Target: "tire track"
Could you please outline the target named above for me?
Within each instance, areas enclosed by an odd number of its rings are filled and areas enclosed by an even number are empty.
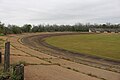
[[[95,67],[111,71],[115,72],[120,73],[120,61],[110,59],[98,57],[99,56],[93,56],[81,53],[77,53],[62,49],[52,46],[46,43],[44,40],[46,38],[54,36],[70,35],[88,34],[91,34],[89,33],[56,33],[52,34],[45,34],[30,36],[22,38],[22,42],[25,44],[38,49],[40,51],[41,51],[39,46],[42,46],[46,48],[42,50],[50,54],[51,55],[60,57],[64,59],[70,60],[75,62],[80,63],[94,67]],[[50,49],[45,49],[48,48]]]

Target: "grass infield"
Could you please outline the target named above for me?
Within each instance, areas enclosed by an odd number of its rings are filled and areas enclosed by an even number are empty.
[[[45,39],[46,42],[51,45],[57,47],[68,50],[81,53],[93,55],[99,56],[101,57],[115,59],[120,60],[120,34],[116,34],[112,33],[110,34],[87,34],[73,35],[57,36],[52,37],[48,38]]]

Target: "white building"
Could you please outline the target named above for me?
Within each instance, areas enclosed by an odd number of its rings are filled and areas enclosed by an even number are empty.
[[[102,33],[112,33],[110,32],[119,33],[120,32],[120,28],[113,29],[109,28],[91,28],[90,27],[89,32]]]

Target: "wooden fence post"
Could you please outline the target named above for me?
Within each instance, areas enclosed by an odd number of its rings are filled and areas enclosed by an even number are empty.
[[[4,70],[5,72],[9,71],[10,63],[10,42],[6,42],[5,44],[5,48],[4,61]]]
[[[2,53],[0,51],[0,63],[2,63]]]
[[[22,64],[18,64],[20,65],[16,65],[13,69],[14,75],[15,75],[17,80],[24,80],[24,65]]]

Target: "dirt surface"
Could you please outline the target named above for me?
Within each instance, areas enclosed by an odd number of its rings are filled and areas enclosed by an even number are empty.
[[[81,35],[87,34],[89,33],[54,33],[56,34],[52,33],[54,34],[45,34],[33,36],[26,37],[22,39],[22,42],[29,46],[30,46],[40,51],[42,51],[52,55],[55,56],[67,59],[74,61],[78,63],[80,63],[92,66],[101,68],[107,70],[111,70],[115,72],[120,72],[120,61],[116,60],[109,59],[103,58],[96,56],[85,54],[81,53],[77,53],[69,51],[55,47],[48,44],[44,41],[44,38],[55,36],[68,35],[76,35],[83,34]]]
[[[59,66],[45,66],[41,65],[39,66],[27,66],[25,69],[29,72],[27,72],[25,76],[27,76],[26,79],[27,80],[100,80],[98,79],[93,77],[87,76],[83,74],[78,73],[74,71],[63,68]],[[36,74],[27,74],[27,73],[31,73],[32,72]],[[32,78],[30,77],[33,76]]]
[[[34,38],[32,38],[36,35],[51,34],[55,34],[53,33],[33,33],[29,34],[13,35],[6,36],[8,37],[5,36],[5,39],[8,39],[11,43],[11,64],[14,63],[16,63],[20,61],[25,61],[26,63],[30,63],[26,66],[25,67],[25,80],[120,80],[120,73],[106,70],[99,68],[93,67],[86,65],[74,62],[66,58],[64,58],[60,56],[52,54],[53,52],[55,53],[56,51],[51,52],[53,51],[50,49],[45,47],[38,44],[39,40],[37,40]],[[21,41],[23,37],[32,37],[28,39],[30,40],[26,40],[26,43],[28,44],[23,44]],[[4,48],[2,48],[2,52],[4,55]],[[35,42],[31,40],[36,40]]]

